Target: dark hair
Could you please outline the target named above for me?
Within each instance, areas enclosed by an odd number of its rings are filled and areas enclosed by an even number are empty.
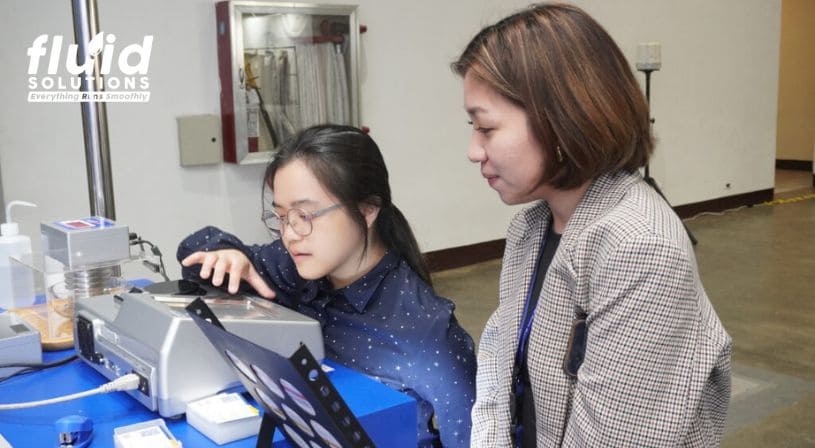
[[[264,184],[272,190],[275,175],[280,168],[295,160],[302,160],[322,185],[343,204],[363,235],[367,234],[367,223],[359,207],[363,203],[381,208],[374,226],[376,234],[388,249],[400,255],[408,264],[427,284],[432,286],[428,268],[410,226],[404,216],[392,202],[388,172],[379,148],[371,137],[354,127],[335,125],[319,125],[302,130],[281,144],[274,158],[267,168],[264,177]],[[363,255],[368,249],[366,237]]]
[[[533,133],[541,144],[548,161],[543,181],[557,188],[574,188],[605,173],[623,170],[632,172],[646,164],[653,150],[647,102],[623,54],[603,27],[582,10],[574,6],[561,4],[537,4],[511,15],[479,32],[452,66],[453,71],[462,77],[469,74],[488,84],[499,93],[527,111]],[[557,148],[563,153],[563,161],[558,161]]]

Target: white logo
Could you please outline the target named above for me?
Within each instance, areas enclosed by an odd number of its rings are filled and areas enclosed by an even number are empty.
[[[80,47],[76,44],[69,44],[65,53],[64,67],[70,75],[59,74],[63,43],[63,36],[55,35],[50,41],[50,49],[45,48],[50,38],[47,34],[38,35],[27,50],[29,59],[28,72],[28,102],[148,102],[150,96],[148,71],[153,39],[152,35],[145,36],[141,44],[135,43],[128,45],[116,54],[116,35],[99,32],[87,44],[87,55],[84,61],[78,61],[77,55]],[[87,92],[80,91],[83,81],[93,83],[94,60],[101,56],[100,71],[103,81],[103,91]],[[47,59],[47,69],[44,76],[40,76],[40,69],[44,66]],[[114,61],[117,62],[118,72],[112,71]]]

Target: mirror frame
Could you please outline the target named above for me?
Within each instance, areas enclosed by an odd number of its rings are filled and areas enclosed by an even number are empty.
[[[348,74],[351,123],[352,126],[359,126],[359,27],[356,5],[334,5],[264,1],[230,0],[216,3],[216,21],[218,44],[218,56],[220,88],[221,123],[224,161],[239,164],[252,164],[269,163],[276,150],[250,152],[248,142],[247,109],[243,79],[244,63],[244,45],[242,16],[247,13],[267,14],[276,13],[293,13],[311,15],[339,15],[348,17],[349,23],[350,73]]]

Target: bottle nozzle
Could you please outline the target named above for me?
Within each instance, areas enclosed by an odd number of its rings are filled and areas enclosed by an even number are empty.
[[[19,228],[16,222],[13,222],[11,216],[11,210],[13,206],[19,206],[36,207],[36,204],[24,201],[14,200],[16,201],[10,201],[6,206],[6,223],[0,225],[0,235],[5,236],[13,236],[19,234]]]

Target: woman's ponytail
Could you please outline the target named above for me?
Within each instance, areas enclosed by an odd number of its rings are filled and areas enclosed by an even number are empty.
[[[432,288],[432,282],[426,261],[419,248],[419,246],[408,222],[399,209],[393,204],[389,204],[381,209],[377,218],[376,225],[378,234],[385,246],[399,254],[418,275],[425,282]]]

